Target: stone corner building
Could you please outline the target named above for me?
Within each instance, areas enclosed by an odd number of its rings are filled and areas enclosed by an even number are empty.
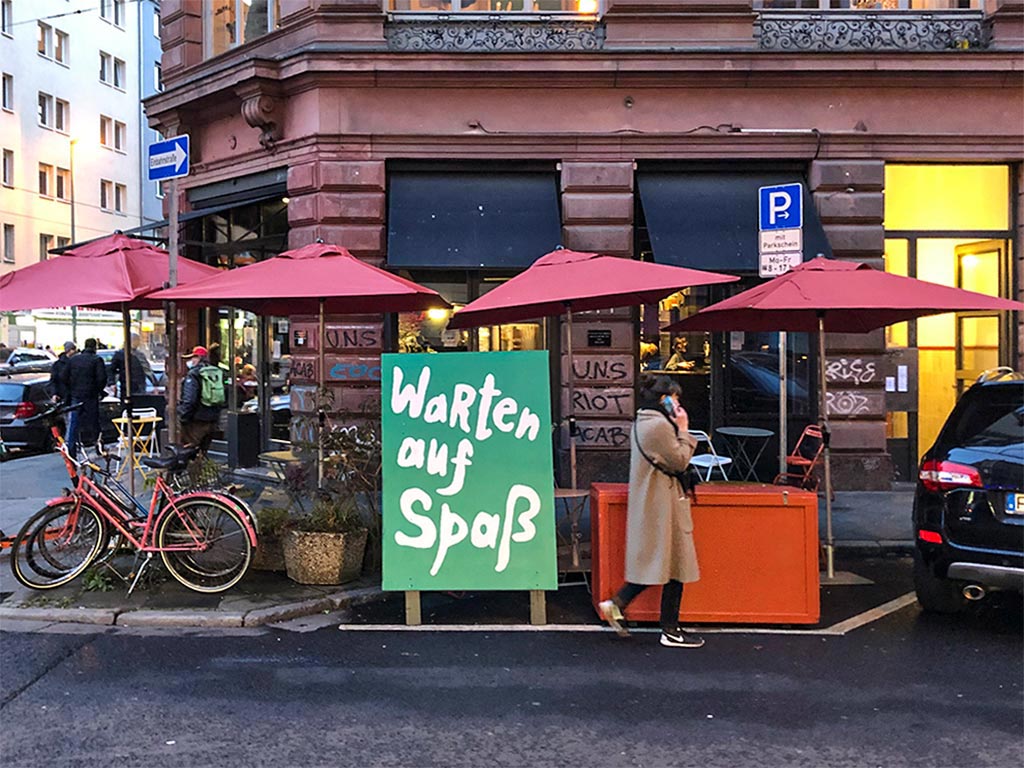
[[[165,135],[191,134],[193,171],[180,185],[184,254],[231,266],[322,238],[436,288],[455,304],[465,303],[557,246],[740,274],[745,288],[759,281],[758,187],[797,182],[803,187],[803,258],[822,253],[940,282],[1019,298],[1021,285],[1024,5],[1018,0],[930,3],[922,10],[916,0],[780,0],[403,0],[178,0],[162,0],[163,91],[146,101],[150,123]],[[1020,364],[1020,318],[949,315],[863,335],[832,335],[827,340],[836,487],[878,489],[910,475],[960,391],[981,369]],[[642,365],[658,370],[678,343],[657,328],[726,294],[697,288],[663,305],[581,316],[574,330],[580,481],[624,479],[636,377]],[[340,394],[338,419],[378,398],[380,351],[548,349],[556,361],[565,343],[557,319],[458,333],[445,331],[443,317],[334,317],[328,325],[328,377]],[[678,374],[697,428],[748,424],[778,431],[777,337],[773,334],[721,334],[703,339],[685,340],[693,367]],[[254,338],[268,371],[276,358],[291,357],[291,416],[308,409],[316,359],[312,318],[256,320]],[[813,342],[790,333],[789,445],[816,415]],[[555,406],[568,413],[565,360],[552,366]],[[189,333],[208,341],[219,327],[213,310],[191,325]],[[777,445],[769,444],[758,469],[765,480],[778,464]],[[564,474],[565,431],[556,438]]]

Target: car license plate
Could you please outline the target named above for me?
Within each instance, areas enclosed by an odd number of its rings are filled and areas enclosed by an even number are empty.
[[[1006,499],[1005,510],[1007,514],[1018,515],[1024,515],[1024,493],[1008,493]]]

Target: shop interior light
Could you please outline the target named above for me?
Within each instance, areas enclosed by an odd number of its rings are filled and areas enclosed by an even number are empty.
[[[449,310],[442,308],[432,308],[427,310],[427,316],[429,320],[436,321],[441,321],[446,320],[449,316]]]
[[[598,0],[578,0],[578,13],[584,15],[596,15],[598,12]]]

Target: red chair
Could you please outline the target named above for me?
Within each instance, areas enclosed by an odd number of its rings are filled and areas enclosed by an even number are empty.
[[[819,425],[812,424],[805,427],[791,453],[786,458],[787,472],[778,474],[773,480],[773,484],[795,486],[816,492],[820,481],[816,471],[822,464],[822,457],[824,449],[824,441],[822,431]]]

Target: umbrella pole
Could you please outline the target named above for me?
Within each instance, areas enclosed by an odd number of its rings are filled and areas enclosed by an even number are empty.
[[[824,468],[826,515],[826,575],[828,579],[834,578],[834,544],[832,524],[832,493],[830,447],[830,432],[827,411],[827,397],[824,314],[819,312],[818,318],[820,397],[819,409],[824,443]]]
[[[324,475],[324,466],[323,431],[326,418],[323,401],[326,378],[325,367],[325,301],[322,297],[319,301],[318,333],[319,391],[317,401],[318,408],[317,413],[317,442],[318,446],[317,465],[317,489],[322,491]]]
[[[122,304],[122,320],[124,336],[123,355],[124,355],[125,383],[122,398],[125,408],[125,412],[127,419],[126,429],[127,437],[127,453],[129,480],[129,488],[131,495],[135,495],[134,425],[132,416],[131,389],[131,365],[132,359],[130,314],[127,305]]]
[[[576,421],[574,413],[574,377],[573,354],[573,335],[572,312],[570,303],[566,301],[567,333],[568,377],[568,416],[571,489],[577,490],[577,463],[575,439],[576,435]]]

